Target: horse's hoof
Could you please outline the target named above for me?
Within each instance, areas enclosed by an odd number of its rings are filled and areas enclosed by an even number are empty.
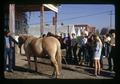
[[[60,79],[64,78],[63,77],[62,75],[59,75],[55,78]]]
[[[51,77],[52,79],[56,79],[58,78],[54,75],[52,75]]]
[[[63,78],[62,75],[57,75],[59,76],[53,75],[50,77],[53,79],[59,79]]]

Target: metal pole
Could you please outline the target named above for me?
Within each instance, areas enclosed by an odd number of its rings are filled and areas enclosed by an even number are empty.
[[[57,34],[57,12],[55,12],[55,34]]]
[[[112,11],[110,11],[110,30],[112,27]]]
[[[69,32],[69,24],[68,26],[68,34]]]
[[[44,32],[44,8],[43,4],[41,4],[40,11],[40,35],[42,36]]]

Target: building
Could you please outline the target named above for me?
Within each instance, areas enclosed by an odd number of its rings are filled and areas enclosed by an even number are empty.
[[[55,12],[54,21],[55,19],[54,23],[55,29],[57,26],[57,19],[58,5],[56,4],[28,4],[24,5],[20,4],[7,4],[9,5],[5,5],[4,9],[5,13],[5,18],[4,16],[5,20],[5,27],[8,28],[10,29],[8,30],[10,30],[12,34],[27,34],[28,32],[28,27],[29,27],[27,23],[27,17],[26,12],[40,11],[40,26],[39,29],[40,27],[40,32],[39,36],[40,35],[44,32],[44,17],[43,19],[44,15],[44,11],[51,11]]]
[[[80,29],[79,33],[80,33],[85,30],[87,30],[89,34],[89,32],[95,32],[96,30],[96,28],[92,26],[80,24],[81,25],[61,25],[63,26],[59,25],[58,26],[56,29],[57,29],[57,33],[58,35],[62,34],[66,34],[66,36],[69,32],[70,34],[75,33],[77,36],[78,34],[78,29]],[[28,30],[28,34],[33,35],[39,37],[40,31],[40,25],[38,24],[34,25],[30,25],[29,29]],[[44,25],[44,34],[47,34],[49,32],[54,33],[55,29],[54,27],[56,26],[53,25]]]
[[[28,34],[31,35],[35,36],[36,37],[40,37],[40,25],[38,24],[34,25],[30,25],[28,29]],[[49,32],[54,33],[55,31],[54,25],[47,25],[49,26],[45,25],[44,26],[44,30],[43,34],[47,34]]]
[[[14,10],[16,11],[15,14],[14,19],[15,17],[15,24],[14,22],[15,26],[15,29],[13,29],[15,34],[15,35],[22,34],[27,34],[28,30],[26,29],[29,27],[27,21],[27,16],[26,12],[20,11],[22,10],[17,10],[17,8]],[[9,18],[10,20],[9,14],[10,16],[9,11],[10,13],[9,8],[10,10],[9,5],[5,7],[5,13],[4,11],[5,14],[4,19],[4,23],[5,29],[8,28],[9,28],[10,24]],[[12,9],[12,11],[13,11],[13,10]],[[12,14],[12,16],[13,16],[13,15]],[[13,23],[13,22],[12,21],[12,23]]]
[[[74,25],[76,31],[78,31],[78,28],[80,28],[84,30],[87,30],[89,32],[95,32],[96,31],[96,27],[90,26],[86,24],[77,24],[79,25]]]
[[[16,14],[15,25],[15,34],[27,34],[28,32],[29,25],[28,24],[27,17],[28,17],[26,13],[24,12],[20,12],[22,13],[17,12]]]

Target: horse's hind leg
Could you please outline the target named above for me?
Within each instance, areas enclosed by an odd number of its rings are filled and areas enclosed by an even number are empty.
[[[56,78],[56,74],[55,67],[52,74],[52,78]]]
[[[54,75],[56,79],[58,75],[60,75],[59,71],[58,64],[55,58],[56,57],[52,57],[50,58],[54,66],[54,67],[53,75],[54,73],[53,77]]]

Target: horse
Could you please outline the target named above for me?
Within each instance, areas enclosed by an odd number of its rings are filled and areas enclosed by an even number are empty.
[[[27,35],[19,35],[18,38],[18,44],[19,42],[18,46],[20,50],[20,54],[22,55],[21,48],[23,44],[24,44],[26,40],[29,36]]]
[[[33,56],[34,56],[35,64],[35,71],[37,71],[37,57],[42,56],[43,56],[44,53],[48,53],[47,54],[50,58],[50,59],[54,66],[54,70],[52,76],[52,77],[56,78],[60,78],[59,77],[61,74],[61,60],[62,62],[61,53],[61,46],[59,41],[55,38],[51,36],[42,38],[39,38],[27,36],[20,36],[19,39],[21,42],[18,43],[24,43],[24,47],[26,55],[27,55],[29,69],[30,67],[30,57]]]

